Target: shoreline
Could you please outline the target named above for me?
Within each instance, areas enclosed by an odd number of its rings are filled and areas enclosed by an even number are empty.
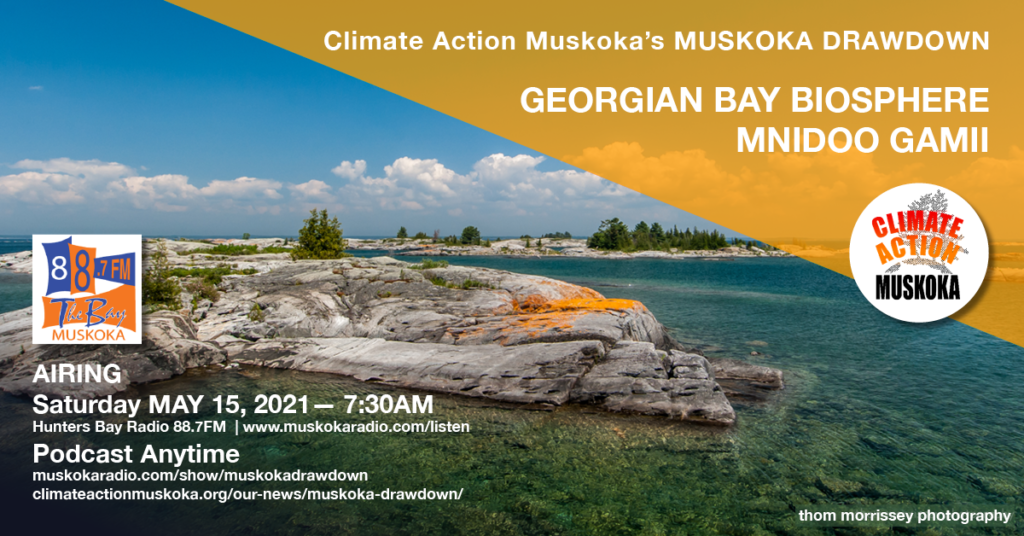
[[[767,251],[754,247],[750,249],[734,246],[710,250],[648,250],[629,252],[592,249],[586,246],[586,239],[541,239],[542,247],[526,247],[527,239],[513,239],[491,242],[490,246],[474,245],[461,245],[455,246],[436,243],[429,239],[353,239],[346,239],[346,252],[375,251],[385,252],[387,256],[402,257],[446,257],[450,256],[471,257],[581,258],[619,260],[642,259],[686,259],[731,260],[742,258],[779,258],[796,256],[781,250]],[[268,247],[291,248],[290,239],[278,238],[240,239],[217,238],[198,240],[173,240],[161,238],[155,239],[144,239],[144,243],[166,242],[170,251],[178,255],[223,245],[238,246],[257,246],[257,256],[273,255],[277,258],[285,253],[262,253],[258,251]],[[16,273],[31,273],[32,250],[0,254],[0,269]],[[223,260],[230,258],[241,260],[254,255],[217,255]],[[531,246],[536,243],[536,239],[530,239]]]
[[[607,259],[663,258],[669,259],[787,257],[792,255],[782,251],[766,251],[756,247],[749,249],[733,246],[711,250],[647,250],[631,252],[608,250],[600,250],[589,248],[585,239],[540,239],[541,247],[527,247],[528,242],[531,246],[539,240],[512,239],[491,242],[489,246],[472,245],[454,246],[435,243],[429,240],[400,239],[367,240],[349,239],[347,249],[352,251],[371,250],[385,251],[396,256],[498,256],[561,257]]]
[[[32,250],[23,251],[4,254],[0,254],[0,270],[12,273],[31,274],[32,256]]]
[[[590,405],[608,412],[658,416],[671,420],[731,427],[737,418],[730,399],[759,399],[784,388],[782,371],[738,360],[705,357],[700,350],[680,344],[642,303],[629,299],[609,299],[594,290],[560,280],[497,269],[462,266],[412,264],[389,257],[350,257],[332,260],[291,260],[285,252],[258,254],[231,257],[233,272],[204,290],[201,275],[173,276],[183,287],[174,304],[162,309],[144,308],[143,346],[113,346],[67,354],[64,347],[31,344],[30,308],[0,314],[0,389],[16,395],[44,394],[90,398],[112,394],[131,385],[169,379],[197,366],[238,364],[333,374],[410,389],[552,408],[572,404]],[[39,385],[31,381],[35,363],[58,358],[76,363],[117,363],[130,372],[118,386]],[[165,242],[171,268],[210,268],[224,264],[226,256],[195,254],[216,245],[185,242]],[[151,253],[158,243],[149,242],[146,248]]]

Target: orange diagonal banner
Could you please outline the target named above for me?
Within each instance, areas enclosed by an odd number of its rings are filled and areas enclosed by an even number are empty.
[[[809,260],[850,276],[846,247],[857,216],[875,196],[898,185],[917,181],[947,186],[971,203],[984,221],[993,247],[988,278],[975,300],[954,318],[1024,346],[1024,231],[1016,206],[1024,193],[1024,103],[1019,99],[1017,59],[1024,50],[1024,35],[1018,29],[1024,5],[1004,2],[952,3],[862,2],[855,5],[812,2],[763,3],[615,2],[302,2],[177,0],[179,6],[745,234],[777,245]],[[837,127],[853,133],[868,127],[877,133],[877,148],[871,151],[806,150],[809,141],[794,130],[819,129],[825,138]],[[773,152],[759,150],[756,142],[741,151],[740,128],[753,136],[759,126]],[[577,87],[572,106],[586,108],[588,92],[596,101],[615,92],[616,98],[577,114],[567,101]],[[794,88],[807,88],[808,112],[794,111]]]

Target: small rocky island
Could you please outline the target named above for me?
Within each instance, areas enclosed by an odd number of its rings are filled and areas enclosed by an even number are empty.
[[[710,359],[677,343],[641,302],[606,298],[594,290],[543,277],[432,262],[410,263],[388,257],[293,261],[286,253],[261,253],[278,242],[252,241],[261,249],[254,254],[232,257],[196,252],[215,245],[164,240],[144,244],[148,258],[159,246],[171,267],[186,269],[179,307],[145,312],[143,345],[95,345],[39,346],[31,345],[31,308],[0,314],[0,389],[22,397],[39,393],[80,398],[102,397],[125,389],[130,384],[166,380],[189,368],[232,363],[342,375],[395,387],[479,398],[536,408],[552,408],[568,404],[594,405],[609,411],[660,416],[700,423],[732,425],[736,417],[730,399],[761,399],[784,385],[781,371],[736,360]],[[32,383],[38,363],[117,363],[124,372],[121,385]],[[219,268],[224,274],[215,286],[199,284],[204,268]],[[25,272],[28,265],[24,254],[17,254],[8,266]]]
[[[448,244],[427,239],[347,239],[349,250],[386,251],[395,256],[560,256],[578,258],[619,259],[660,258],[665,259],[690,259],[695,258],[719,260],[736,258],[785,257],[790,255],[782,250],[766,250],[756,247],[727,246],[713,249],[687,250],[672,248],[665,250],[645,250],[628,252],[596,249],[588,246],[586,239],[524,239],[520,238],[485,242],[481,245],[465,244]]]

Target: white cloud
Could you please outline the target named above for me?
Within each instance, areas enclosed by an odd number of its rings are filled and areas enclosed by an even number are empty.
[[[470,173],[462,175],[447,167],[435,159],[416,159],[403,156],[384,168],[384,177],[378,178],[362,175],[351,177],[349,183],[341,187],[346,199],[387,210],[420,209],[444,209],[451,216],[461,215],[465,206],[480,203],[489,203],[495,209],[514,214],[526,214],[532,209],[592,206],[595,199],[634,196],[639,195],[592,174],[575,170],[541,171],[537,169],[546,159],[542,156],[521,155],[509,156],[499,153],[482,158],[474,164]],[[336,167],[334,173],[341,176]]]
[[[452,170],[447,168],[435,159],[424,160],[404,157],[398,159],[391,165],[384,167],[385,173],[388,178],[397,180],[400,186],[429,193],[428,195],[437,195],[448,197],[456,195],[451,186],[466,185],[472,182],[470,178],[459,175]]]
[[[88,199],[99,196],[106,190],[107,184],[133,174],[134,170],[127,166],[114,162],[105,162],[98,160],[73,160],[66,157],[48,160],[39,160],[23,159],[9,166],[14,169],[29,170],[21,173],[0,177],[0,192],[5,194],[2,198],[31,204],[46,205],[64,205],[84,202]]]
[[[541,156],[532,156],[523,154],[514,156],[507,156],[501,153],[497,153],[481,159],[474,165],[474,169],[483,179],[506,178],[513,175],[531,171],[545,161],[545,157]]]
[[[52,173],[24,172],[17,174],[0,177],[0,199],[13,200],[23,203],[42,205],[61,205],[79,203],[85,200],[84,196],[77,191],[79,184],[84,180],[65,175]]]
[[[188,176],[177,174],[164,174],[152,176],[139,175],[133,168],[123,164],[98,160],[73,160],[68,157],[46,160],[22,159],[9,167],[28,171],[0,177],[0,203],[11,201],[37,205],[67,205],[89,201],[91,207],[101,208],[126,203],[138,209],[168,212],[180,212],[192,209],[219,210],[223,208],[247,211],[272,210],[268,208],[260,209],[260,203],[282,199],[282,183],[274,180],[242,177],[232,180],[215,180],[201,188],[191,184]],[[320,191],[329,191],[331,187],[321,181],[311,181],[303,185],[297,185],[299,194],[315,192],[318,182]],[[208,204],[205,199],[228,198],[230,203],[216,207]]]
[[[182,212],[188,209],[187,202],[199,197],[199,189],[188,183],[188,177],[181,175],[159,175],[151,177],[133,176],[110,182],[106,187],[110,193],[112,199],[125,199],[136,208],[145,209],[154,208],[162,212]]]
[[[277,191],[282,187],[282,183],[272,180],[247,177],[240,177],[229,181],[215,180],[199,190],[202,195],[210,197],[219,196],[235,199],[250,199],[254,198],[281,199],[282,195]]]
[[[187,206],[179,203],[196,198],[199,194],[199,190],[194,186],[188,183],[188,177],[181,175],[160,175],[152,177],[133,176],[109,183],[108,190],[115,195],[122,195],[128,198],[132,205],[139,209],[154,208],[161,211],[177,212],[186,210]],[[171,204],[166,201],[173,201],[180,204]]]
[[[355,179],[362,175],[366,169],[366,164],[365,160],[358,160],[354,163],[347,161],[343,161],[336,167],[332,169],[332,173],[340,177],[350,179],[350,180]]]
[[[44,87],[40,85],[38,86],[30,86],[28,89],[31,91],[43,91]]]
[[[422,210],[425,208],[421,204],[415,201],[403,200],[399,200],[399,208],[406,210]]]
[[[546,157],[523,154],[507,155],[498,153],[477,160],[467,173],[460,173],[436,159],[400,158],[371,175],[365,160],[344,161],[328,171],[332,174],[298,183],[246,176],[194,184],[187,175],[173,173],[148,175],[145,167],[134,168],[117,162],[63,158],[44,160],[22,160],[10,166],[15,173],[0,177],[0,209],[7,210],[23,204],[29,211],[33,205],[59,205],[100,212],[130,207],[142,211],[240,214],[256,218],[307,212],[310,208],[327,206],[336,214],[359,214],[363,226],[391,225],[400,213],[416,214],[407,225],[415,221],[436,228],[450,218],[469,218],[478,223],[496,221],[579,221],[603,213],[636,210],[641,214],[650,200],[594,175],[572,169],[541,171]]]
[[[356,161],[358,165],[346,166],[347,162],[331,171],[337,175],[345,175],[350,181],[341,188],[341,195],[348,201],[354,202],[356,206],[371,206],[386,210],[421,210],[442,207],[442,199],[452,203],[456,199],[462,199],[472,188],[472,177],[463,176],[448,168],[435,159],[416,159],[408,157],[403,157],[384,167],[384,177],[374,177],[363,175],[366,169],[365,161]],[[351,176],[358,170],[360,175]],[[343,173],[339,172],[339,168],[344,168]]]
[[[10,167],[18,169],[38,170],[53,173],[59,173],[89,179],[110,179],[134,174],[134,169],[116,162],[104,162],[97,159],[87,160],[72,160],[66,157],[43,161],[26,159],[17,162]]]
[[[164,212],[182,212],[187,211],[189,207],[185,205],[175,205],[162,202],[154,202],[154,208],[159,211]]]
[[[321,180],[310,180],[305,183],[288,185],[288,189],[292,192],[293,195],[303,199],[322,199],[328,201],[334,199],[330,192],[333,188]]]
[[[470,172],[462,175],[436,159],[399,158],[383,168],[380,176],[368,176],[366,160],[344,161],[329,171],[344,180],[340,185],[316,178],[298,184],[263,178],[243,177],[213,180],[204,185],[193,184],[187,176],[179,174],[145,175],[129,166],[116,162],[62,158],[46,160],[20,160],[11,167],[23,172],[0,177],[0,191],[5,199],[31,204],[122,203],[143,210],[178,212],[190,210],[233,211],[257,214],[273,214],[275,210],[304,210],[308,204],[344,202],[346,209],[361,211],[417,211],[427,214],[441,213],[452,217],[491,212],[510,214],[540,214],[573,208],[600,208],[637,194],[588,173],[572,170],[541,171],[537,168],[547,161],[543,156],[499,154],[488,155],[474,163]]]

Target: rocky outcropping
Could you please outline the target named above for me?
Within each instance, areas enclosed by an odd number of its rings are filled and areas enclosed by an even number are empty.
[[[330,261],[285,262],[258,276],[229,278],[224,284],[220,301],[199,306],[196,311],[199,338],[227,343],[233,339],[252,341],[278,337],[301,338],[369,337],[411,343],[435,343],[465,346],[497,344],[503,346],[588,340],[612,345],[621,340],[646,341],[666,349],[673,344],[663,327],[641,303],[628,300],[608,300],[595,291],[555,280],[498,270],[452,266],[440,268],[416,269],[421,266],[385,258]],[[249,314],[258,306],[260,313],[254,321]]]
[[[566,403],[577,382],[605,354],[603,345],[594,341],[548,344],[544,343],[506,347],[498,345],[477,346],[469,349],[446,344],[428,343],[406,343],[366,338],[332,338],[328,339],[293,339],[262,341],[247,347],[237,355],[236,361],[261,366],[340,374],[362,380],[402,387],[491,399],[504,402],[559,405]]]
[[[572,401],[587,404],[597,404],[611,411],[667,416],[672,418],[721,424],[732,424],[735,420],[735,413],[720,386],[716,383],[711,365],[703,356],[672,350],[668,352],[658,351],[653,344],[641,342],[620,342],[578,382],[572,393]]]
[[[667,251],[654,250],[630,252],[598,250],[588,247],[586,239],[513,239],[490,241],[482,245],[463,245],[447,244],[429,239],[390,239],[348,239],[348,248],[352,250],[371,250],[384,251],[401,256],[533,256],[562,255],[576,257],[610,259],[625,259],[648,258],[671,259],[706,258],[723,259],[757,257],[784,257],[789,255],[786,251],[771,249],[767,250],[756,247],[742,247],[732,246],[711,250],[680,250],[673,248]]]
[[[339,374],[400,387],[534,405],[591,404],[613,411],[665,416],[690,421],[728,425],[735,421],[733,409],[716,377],[726,377],[744,389],[761,390],[782,388],[781,373],[770,368],[712,363],[697,353],[683,351],[641,302],[606,298],[594,290],[546,278],[490,269],[405,263],[388,257],[295,262],[268,255],[239,257],[235,269],[256,268],[259,274],[224,276],[216,302],[185,293],[182,311],[152,313],[144,316],[144,343],[140,346],[31,346],[27,309],[0,316],[0,388],[18,395],[49,391],[80,397],[102,396],[131,384],[166,379],[189,368],[229,360],[252,365]],[[33,384],[30,379],[39,362],[118,363],[126,371],[124,385],[91,385]],[[215,264],[191,256],[187,259],[169,253],[172,264]]]
[[[227,353],[213,344],[197,340],[194,326],[187,316],[178,313],[163,311],[143,316],[143,343],[139,345],[31,345],[31,309],[25,309],[0,315],[0,369],[3,373],[0,383],[0,388],[15,395],[31,395],[39,393],[57,397],[90,398],[109,395],[123,390],[133,383],[145,383],[168,379],[190,368],[223,362]],[[121,381],[117,383],[93,382],[33,382],[38,366],[43,364],[49,373],[53,364],[88,365],[117,364],[121,371]]]
[[[15,273],[31,273],[32,255],[32,251],[20,251],[22,252],[11,253],[0,255],[0,270],[6,270]]]

